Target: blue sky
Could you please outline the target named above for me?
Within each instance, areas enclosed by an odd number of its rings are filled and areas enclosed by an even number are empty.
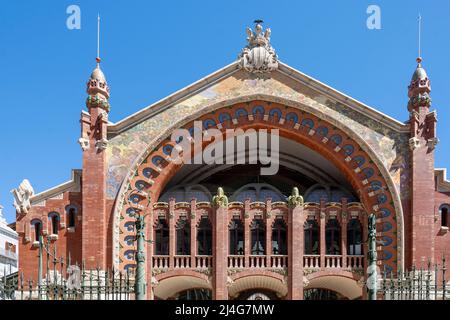
[[[81,151],[77,142],[80,133],[79,118],[86,98],[85,83],[95,65],[96,47],[96,18],[98,11],[102,17],[102,67],[112,88],[110,121],[115,122],[234,61],[245,43],[245,28],[256,18],[263,19],[272,30],[272,44],[283,62],[401,121],[407,120],[407,86],[414,70],[417,53],[417,16],[420,11],[423,17],[422,48],[425,67],[432,82],[433,107],[438,110],[438,134],[441,141],[436,150],[436,167],[450,167],[450,136],[446,125],[450,120],[450,40],[450,4],[449,0],[421,1],[416,0],[404,1],[355,0],[337,1],[145,1],[48,1],[26,1],[17,0],[0,3],[0,99],[1,111],[0,134],[2,145],[0,153],[0,200],[8,221],[14,221],[13,198],[9,191],[27,177],[37,193],[69,180],[71,168],[81,168]],[[66,8],[73,3],[81,8],[81,30],[69,30],[66,26]],[[381,30],[369,30],[366,26],[367,8],[371,3],[381,7]]]

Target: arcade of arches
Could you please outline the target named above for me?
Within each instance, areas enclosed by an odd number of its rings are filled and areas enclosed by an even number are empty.
[[[285,107],[257,101],[218,111],[202,118],[206,130],[211,126],[219,127],[223,131],[234,127],[245,128],[276,128],[280,130],[279,156],[279,170],[276,175],[264,176],[260,174],[260,164],[175,165],[166,159],[173,147],[169,140],[164,141],[139,167],[129,185],[139,190],[124,207],[121,228],[123,245],[121,268],[134,268],[132,235],[133,231],[132,214],[150,192],[157,199],[153,204],[153,246],[148,246],[147,253],[151,256],[152,288],[157,299],[170,299],[180,297],[214,297],[214,294],[199,294],[192,289],[212,289],[214,262],[218,250],[224,250],[227,275],[226,286],[229,298],[242,298],[244,293],[281,298],[288,297],[289,255],[298,255],[302,263],[303,277],[302,284],[308,297],[335,297],[353,299],[362,297],[364,293],[361,282],[366,264],[364,239],[366,234],[367,207],[387,205],[383,210],[394,210],[388,205],[389,193],[382,191],[385,183],[368,155],[344,133],[316,117]],[[297,187],[305,202],[301,206],[301,224],[292,226],[291,232],[301,234],[302,245],[293,248],[288,227],[293,209],[286,203],[293,187]],[[218,187],[222,187],[229,200],[222,233],[227,242],[217,249],[214,234],[218,232],[217,211],[211,201]],[[392,223],[388,216],[380,216],[380,225]],[[322,273],[327,281],[311,278]],[[247,145],[246,154],[252,153],[251,145]],[[234,113],[238,114],[235,121],[230,117]],[[363,195],[360,190],[368,190]],[[184,127],[190,129],[191,123]]]

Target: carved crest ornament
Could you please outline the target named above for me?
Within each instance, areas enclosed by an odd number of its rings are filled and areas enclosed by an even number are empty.
[[[274,50],[270,44],[270,39],[271,31],[269,27],[263,33],[262,20],[256,20],[254,31],[250,28],[246,29],[248,45],[244,47],[239,57],[239,67],[244,69],[252,73],[261,74],[270,72],[278,68],[278,58]]]

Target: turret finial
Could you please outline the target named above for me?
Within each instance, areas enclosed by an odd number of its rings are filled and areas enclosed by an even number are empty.
[[[104,74],[100,67],[101,60],[100,55],[100,15],[98,15],[97,20],[97,48],[96,67],[91,74],[90,78],[87,84],[87,91],[88,95],[87,104],[88,108],[95,107],[100,107],[104,109],[108,112],[110,108],[108,100],[110,95],[110,91]]]
[[[420,13],[419,12],[418,21],[418,55],[417,62],[420,64],[422,60],[421,55],[421,41],[422,17]]]
[[[96,62],[97,60],[97,65],[99,65],[101,61],[100,54],[100,16],[98,13],[97,26],[97,55]]]
[[[417,66],[415,71],[413,74],[410,85],[408,87],[408,94],[409,100],[408,105],[408,109],[410,112],[414,110],[417,111],[419,107],[431,107],[431,100],[430,96],[431,88],[431,84],[429,79],[425,70],[422,66],[421,45],[422,18],[419,13],[418,22],[418,57],[416,58]]]

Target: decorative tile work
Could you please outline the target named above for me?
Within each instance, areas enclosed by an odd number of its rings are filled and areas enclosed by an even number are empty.
[[[379,231],[387,239],[383,246],[385,261],[384,265],[395,270],[397,262],[402,256],[401,248],[402,240],[402,219],[400,209],[393,216],[390,212],[395,212],[394,205],[395,200],[391,198],[385,192],[388,188],[382,177],[374,175],[376,167],[368,154],[361,150],[357,143],[345,135],[343,131],[307,112],[300,112],[293,107],[286,107],[279,104],[270,102],[254,101],[253,103],[239,104],[229,107],[224,107],[213,112],[206,113],[201,119],[210,119],[216,123],[220,123],[220,117],[224,114],[225,110],[231,114],[235,114],[239,111],[243,115],[239,119],[233,118],[236,122],[228,120],[228,126],[237,127],[248,121],[244,115],[256,114],[255,110],[264,110],[265,114],[260,114],[248,120],[270,124],[284,126],[289,129],[292,133],[305,136],[308,140],[312,139],[321,146],[327,148],[337,154],[341,153],[340,159],[355,173],[358,181],[365,185],[369,185],[368,195],[370,199],[366,204],[368,208],[372,208],[380,214]],[[144,160],[139,160],[139,165],[136,173],[131,179],[130,184],[140,183],[142,179],[148,178],[145,170],[152,165],[162,171],[171,171],[169,163],[165,166],[155,159],[161,160],[165,148],[172,146],[166,140],[154,146]],[[121,252],[132,248],[125,244],[127,234],[125,225],[127,221],[123,214],[129,210],[125,208],[118,211],[124,219],[115,224],[116,241],[120,241],[122,248]],[[298,123],[290,122],[281,123],[281,119],[287,119],[289,114],[297,116]],[[165,184],[164,180],[160,182],[156,175],[154,188]],[[115,251],[114,258],[122,257],[123,253],[118,255],[119,251]],[[182,127],[193,128],[191,121]],[[331,139],[323,140],[325,131]],[[379,170],[384,170],[382,163],[377,163]],[[362,185],[356,185],[356,190],[362,189]],[[271,112],[283,109],[281,113]],[[189,120],[200,119],[196,116]],[[147,186],[148,190],[153,187]],[[340,144],[344,145],[341,149]],[[354,156],[353,160],[350,156]],[[121,232],[117,232],[120,228]]]
[[[209,107],[220,102],[226,104],[228,100],[259,94],[272,96],[298,102],[309,108],[328,115],[336,123],[340,123],[351,128],[356,133],[378,154],[382,162],[390,172],[395,185],[403,198],[409,198],[408,173],[408,133],[400,133],[340,103],[336,102],[312,89],[278,72],[272,73],[272,77],[264,79],[256,78],[244,71],[239,71],[202,91],[180,102],[110,139],[107,150],[108,164],[107,195],[111,200],[115,198],[125,176],[133,163],[143,150],[147,149],[150,143],[170,126],[202,110],[208,111]]]

